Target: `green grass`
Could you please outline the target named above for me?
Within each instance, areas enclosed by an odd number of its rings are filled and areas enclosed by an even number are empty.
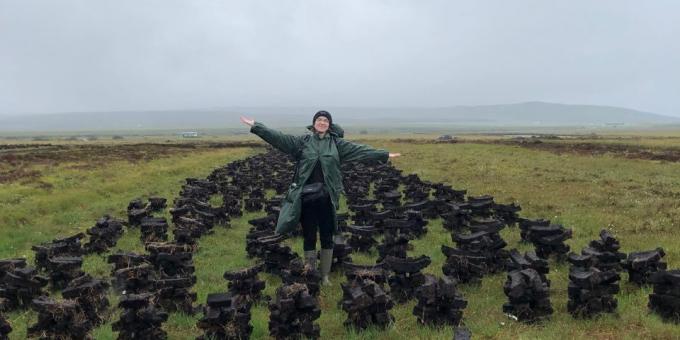
[[[561,155],[513,146],[484,144],[411,144],[376,139],[370,144],[404,154],[393,163],[405,173],[415,173],[425,180],[448,183],[473,195],[492,194],[499,203],[517,202],[523,207],[522,216],[548,218],[574,230],[574,239],[567,242],[576,252],[597,236],[600,229],[608,228],[620,239],[623,252],[652,249],[661,245],[667,252],[666,260],[671,268],[680,268],[680,163],[635,160],[604,156]],[[45,170],[41,181],[51,184],[52,188],[28,184],[11,184],[0,186],[0,257],[25,256],[32,260],[30,245],[87,229],[106,212],[122,218],[128,202],[133,198],[157,194],[172,199],[176,196],[185,177],[204,177],[215,167],[256,152],[252,149],[219,149],[133,164],[122,161],[95,169],[76,169],[65,166]],[[551,320],[539,325],[526,325],[510,320],[501,313],[501,306],[507,300],[502,290],[505,274],[487,276],[480,285],[461,285],[461,290],[469,302],[463,320],[477,338],[512,339],[599,339],[680,338],[680,326],[666,323],[647,311],[648,288],[641,289],[627,283],[624,273],[617,313],[590,320],[575,320],[566,311],[567,265],[550,261],[551,298],[555,312]],[[230,227],[217,226],[212,234],[203,237],[195,257],[198,281],[194,288],[201,304],[208,294],[227,290],[227,283],[221,276],[225,271],[250,265],[254,261],[245,257],[245,235],[248,229],[247,220],[263,214],[247,214],[241,218],[232,220]],[[336,306],[341,297],[339,283],[344,280],[339,272],[332,275],[333,286],[322,288],[320,303],[323,311],[320,321],[323,339],[448,339],[453,336],[451,327],[433,328],[419,326],[411,313],[414,301],[392,309],[396,322],[386,330],[350,331],[341,325],[347,315]],[[440,275],[444,258],[439,249],[442,244],[453,245],[450,234],[441,227],[441,219],[428,224],[429,234],[413,243],[412,257],[425,253],[434,260],[425,272]],[[173,314],[164,326],[172,339],[193,339],[200,333],[195,324],[199,316]],[[253,339],[267,338],[268,311],[265,304],[253,307]],[[35,320],[33,312],[14,312],[7,315],[14,328],[11,338],[24,338],[26,326]],[[87,256],[84,266],[86,271],[103,277],[111,272],[104,255]],[[125,232],[117,248],[142,251],[138,230]],[[532,247],[519,243],[518,229],[506,229],[501,233],[511,248],[516,247],[525,252]],[[92,333],[98,339],[112,339],[118,335],[111,331],[110,322]],[[260,274],[267,282],[266,294],[272,295],[280,281],[276,276]],[[353,254],[354,263],[374,263],[375,254]],[[295,251],[301,252],[301,239],[289,240]]]

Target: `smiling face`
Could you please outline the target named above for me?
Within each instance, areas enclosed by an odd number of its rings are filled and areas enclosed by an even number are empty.
[[[314,128],[318,133],[322,134],[327,132],[330,124],[329,125],[329,121],[327,118],[323,116],[319,116],[314,122]]]

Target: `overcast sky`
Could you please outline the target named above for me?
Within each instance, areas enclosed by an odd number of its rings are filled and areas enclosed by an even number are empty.
[[[204,108],[234,106],[436,106],[498,104],[534,101],[619,106],[680,117],[680,1],[598,0],[373,1],[369,0],[316,1],[98,0],[0,0],[0,114],[51,112]]]

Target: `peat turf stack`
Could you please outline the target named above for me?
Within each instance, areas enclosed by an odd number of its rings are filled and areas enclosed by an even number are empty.
[[[76,301],[70,300],[64,300],[58,301],[45,297],[40,297],[33,300],[32,304],[32,308],[38,313],[37,322],[33,325],[29,327],[27,333],[29,337],[39,337],[45,339],[92,339],[89,333],[93,326],[89,319],[86,317]]]
[[[512,270],[507,275],[507,279],[504,285],[504,291],[510,302],[503,304],[503,312],[512,316],[522,322],[531,323],[539,321],[551,315],[553,312],[549,297],[549,287],[539,272],[531,268],[517,270]]]
[[[620,247],[619,241],[611,235],[611,233],[604,229],[599,233],[600,239],[598,240],[594,240],[589,243],[589,246],[584,248],[581,253],[584,255],[590,255],[596,258],[595,267],[603,271],[606,271],[612,269],[620,273],[623,269],[623,262],[626,258],[626,254],[619,251]]]
[[[387,274],[384,268],[380,265],[374,266],[364,266],[351,264],[347,264],[345,268],[346,272],[347,282],[341,284],[343,296],[339,306],[349,315],[344,323],[345,327],[354,327],[358,329],[364,329],[372,325],[382,328],[387,327],[395,318],[388,312],[393,308],[394,303],[384,286],[387,279]]]
[[[345,230],[349,233],[349,237],[347,241],[348,244],[353,250],[363,252],[368,252],[370,249],[378,244],[377,240],[373,237],[380,232],[375,227],[371,226],[360,226],[354,225],[352,226],[348,226]]]
[[[628,271],[629,277],[629,281],[641,285],[648,284],[651,275],[656,272],[667,270],[667,264],[661,260],[665,255],[663,248],[658,248],[654,250],[630,253],[623,267]]]
[[[479,254],[458,248],[452,248],[442,244],[441,249],[442,253],[447,257],[442,267],[442,271],[444,275],[449,276],[461,283],[479,283],[483,277],[488,271],[485,257]]]
[[[417,258],[401,258],[390,256],[385,257],[385,264],[392,274],[388,277],[388,282],[390,289],[390,294],[396,303],[404,303],[415,297],[415,292],[425,281],[425,276],[421,271],[431,263],[430,257],[423,255]]]
[[[331,268],[332,271],[343,270],[344,266],[344,263],[352,263],[351,254],[353,250],[351,246],[345,241],[344,237],[340,237],[343,235],[336,235],[334,239],[333,258]]]
[[[566,255],[569,251],[570,247],[563,243],[568,239],[572,238],[572,230],[564,228],[562,225],[552,224],[547,226],[535,225],[529,227],[527,236],[531,243],[533,243],[537,255],[543,258],[548,258],[554,254],[558,260],[563,260]]]
[[[614,295],[620,291],[619,283],[620,277],[616,270],[612,269],[605,271],[601,271],[595,267],[597,259],[590,255],[577,255],[571,252],[567,258],[571,265],[569,276],[568,294],[569,300],[567,306],[569,312],[575,317],[580,317],[589,318],[601,313],[610,313],[614,312],[617,306],[617,301]]]
[[[149,216],[142,218],[140,226],[141,236],[140,234],[141,242],[144,244],[151,242],[162,242],[167,241],[168,238],[167,231],[169,227],[167,220],[163,217],[154,217]]]
[[[512,249],[509,253],[508,261],[506,266],[508,271],[528,269],[532,269],[539,273],[542,281],[550,288],[550,281],[546,276],[549,272],[549,265],[548,260],[538,257],[534,251],[529,251],[522,255],[516,249]]]
[[[263,270],[263,265],[260,264],[255,266],[233,271],[229,271],[224,273],[223,277],[230,282],[228,284],[229,293],[243,297],[248,301],[257,301],[263,298],[262,297],[261,293],[264,289],[266,283],[258,278],[258,274]]]
[[[467,307],[467,302],[457,290],[457,281],[449,277],[445,276],[439,279],[432,275],[426,274],[422,285],[416,290],[415,295],[418,302],[414,308],[413,313],[421,324],[437,326],[448,325],[455,326],[459,325],[463,316],[463,310]]]
[[[64,256],[58,256],[56,257],[52,257],[48,259],[48,266],[46,270],[48,273],[52,287],[58,289],[62,289],[66,287],[68,283],[78,277],[82,276],[84,273],[82,269],[83,258],[79,256],[78,257]]]
[[[83,250],[81,244],[81,240],[85,238],[85,233],[79,233],[72,236],[53,240],[53,241],[32,246],[32,249],[35,253],[35,263],[38,270],[48,269],[50,266],[49,259],[58,256],[67,256],[74,257],[83,255]]]
[[[120,316],[120,319],[112,324],[112,331],[119,332],[118,339],[167,339],[167,333],[161,328],[163,323],[168,320],[168,314],[155,307],[155,295],[152,293],[145,293],[141,294],[127,294],[122,296],[118,305],[123,311]]]
[[[124,233],[123,225],[124,222],[106,215],[98,220],[94,226],[86,230],[86,234],[90,236],[88,242],[83,245],[84,252],[89,254],[94,253],[100,254],[105,252],[116,245],[117,242]]]
[[[300,258],[295,258],[290,263],[289,267],[281,272],[281,276],[284,284],[302,283],[306,285],[310,294],[316,297],[320,294],[321,273],[316,269],[304,264],[303,260]]]
[[[648,306],[650,310],[659,315],[665,320],[680,323],[680,270],[664,270],[653,273],[649,278],[649,282],[653,285],[653,293],[649,295],[649,301]]]
[[[30,267],[20,267],[22,264],[18,264],[19,267],[13,268],[8,268],[4,273],[0,272],[0,301],[2,301],[1,309],[9,311],[14,310],[18,308],[30,306],[33,299],[48,295],[43,289],[49,282],[49,278],[39,275],[37,269]],[[22,265],[25,266],[25,260]]]
[[[107,310],[110,305],[107,293],[110,284],[102,280],[96,279],[86,274],[68,283],[67,287],[62,292],[62,297],[76,302],[84,314],[94,327],[98,326],[104,323]]]
[[[314,321],[320,317],[321,313],[318,300],[314,296],[310,294],[306,285],[299,283],[295,283],[288,285],[283,285],[277,289],[275,298],[269,303],[270,317],[269,326],[270,336],[276,339],[296,339],[301,338],[318,339],[320,336],[320,327]]]
[[[197,327],[203,330],[204,334],[196,338],[198,340],[236,340],[249,339],[252,332],[253,328],[250,324],[252,301],[246,299],[242,296],[229,293],[214,293],[208,294],[206,305],[203,309],[203,316],[197,323]]]
[[[551,225],[550,220],[540,219],[533,219],[519,218],[518,221],[520,232],[521,241],[530,242],[529,235],[531,227],[547,227]]]

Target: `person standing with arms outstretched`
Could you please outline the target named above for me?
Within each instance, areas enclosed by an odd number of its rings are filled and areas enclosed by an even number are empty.
[[[332,262],[333,246],[333,235],[337,228],[336,211],[339,206],[339,195],[343,190],[342,177],[340,167],[342,163],[358,161],[375,161],[386,162],[388,158],[401,156],[399,153],[391,153],[365,145],[347,141],[342,138],[344,133],[340,127],[333,123],[331,114],[326,111],[319,111],[313,116],[312,125],[307,127],[312,133],[308,135],[300,136],[289,135],[267,127],[261,123],[245,117],[240,118],[243,123],[251,127],[250,131],[277,149],[294,157],[296,164],[296,171],[291,184],[284,198],[277,222],[276,233],[281,234],[292,231],[300,222],[302,226],[304,242],[303,246],[305,263],[315,268],[317,256],[316,250],[317,232],[321,243],[320,262],[320,270],[323,285],[330,285],[329,276]]]

